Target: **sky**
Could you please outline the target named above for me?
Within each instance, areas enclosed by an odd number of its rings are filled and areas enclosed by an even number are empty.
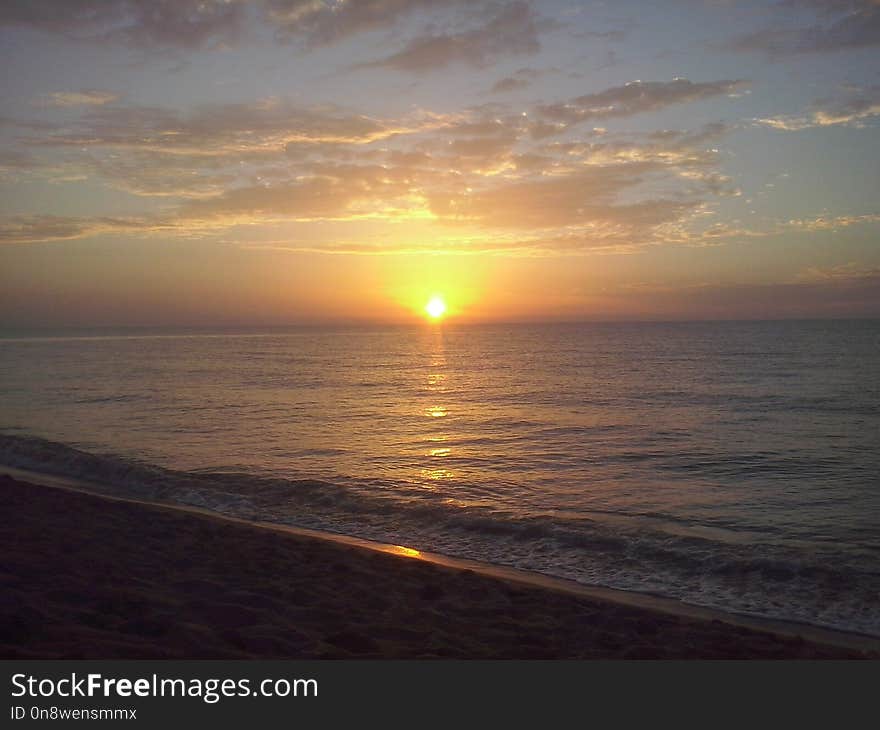
[[[880,307],[880,0],[689,0],[596,2],[497,0],[5,0],[0,8],[0,327],[228,326],[421,321],[430,298],[442,297],[451,322],[878,317]]]

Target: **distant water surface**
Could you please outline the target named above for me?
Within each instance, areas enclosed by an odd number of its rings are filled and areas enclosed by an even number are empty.
[[[121,492],[208,506],[227,513],[352,534],[618,588],[648,591],[703,605],[880,635],[880,321],[543,325],[301,330],[279,333],[16,338],[0,339],[0,462],[111,484]]]

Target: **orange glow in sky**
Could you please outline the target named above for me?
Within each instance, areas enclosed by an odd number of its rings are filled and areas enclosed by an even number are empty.
[[[753,0],[765,11],[739,12],[737,3],[690,3],[686,13],[637,0],[618,18],[581,3],[475,0],[471,2],[254,2],[144,3],[127,0],[43,0],[58,13],[9,10],[24,3],[0,3],[3,121],[0,125],[0,330],[36,328],[266,326],[346,322],[398,324],[610,320],[880,317],[880,212],[875,199],[880,100],[874,64],[875,40],[834,30],[873,28],[878,0],[801,3],[793,26],[776,25],[778,0]],[[606,74],[603,58],[627,58]],[[629,29],[629,15],[640,18],[640,32]],[[423,32],[428,14],[439,35]],[[790,73],[816,83],[793,85]]]

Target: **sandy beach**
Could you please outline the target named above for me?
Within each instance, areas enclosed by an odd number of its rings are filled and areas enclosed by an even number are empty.
[[[572,594],[394,555],[165,507],[129,503],[0,477],[0,492],[4,505],[0,526],[0,584],[0,658],[243,658],[563,658],[567,659],[680,658],[877,658],[877,654],[753,629],[718,620],[706,620]]]

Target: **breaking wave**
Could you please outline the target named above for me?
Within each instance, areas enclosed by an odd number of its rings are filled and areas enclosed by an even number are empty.
[[[880,589],[880,550],[872,543],[846,546],[758,540],[735,531],[704,530],[654,518],[613,515],[516,514],[507,509],[391,489],[369,489],[363,484],[287,478],[223,469],[190,471],[176,470],[111,454],[94,454],[36,437],[0,433],[0,465],[74,479],[99,492],[133,498],[196,506],[239,518],[280,523],[407,545],[424,550],[531,570],[584,583],[652,593],[729,611],[801,622],[880,636],[880,616],[875,608]]]

